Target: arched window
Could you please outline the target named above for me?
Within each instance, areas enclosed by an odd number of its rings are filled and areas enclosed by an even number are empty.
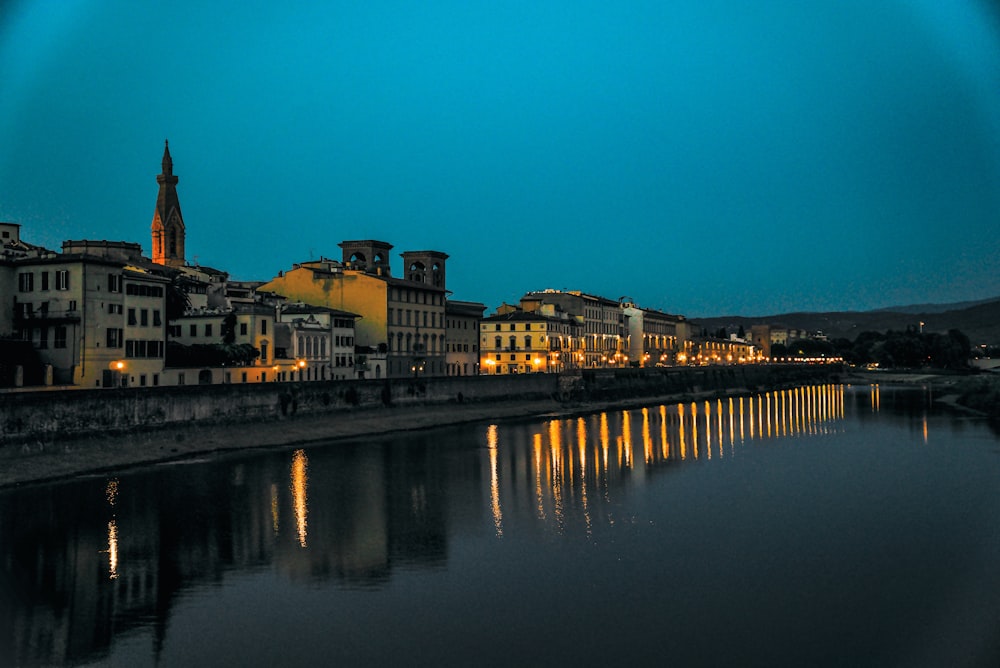
[[[421,283],[425,281],[426,271],[426,266],[419,262],[412,262],[409,268],[408,275],[409,280]]]

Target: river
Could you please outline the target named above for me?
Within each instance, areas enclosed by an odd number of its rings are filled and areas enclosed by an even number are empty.
[[[350,666],[678,665],[683,666],[1000,666],[1000,436],[987,422],[940,411],[924,387],[817,385],[756,395],[516,422],[485,423],[318,446],[233,453],[0,490],[0,665],[233,666],[341,665]]]

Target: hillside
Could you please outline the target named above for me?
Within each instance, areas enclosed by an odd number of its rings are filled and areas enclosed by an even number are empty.
[[[853,340],[860,332],[869,331],[903,330],[910,326],[917,327],[921,321],[925,332],[946,332],[950,329],[959,329],[969,337],[972,344],[1000,345],[1000,296],[990,301],[956,304],[951,308],[946,305],[923,305],[929,308],[922,311],[910,311],[911,307],[899,307],[893,310],[826,312],[799,312],[750,317],[740,316],[727,316],[697,319],[693,322],[712,331],[722,327],[735,331],[742,325],[748,332],[752,324],[768,324],[811,331],[821,330],[831,338],[847,338]]]

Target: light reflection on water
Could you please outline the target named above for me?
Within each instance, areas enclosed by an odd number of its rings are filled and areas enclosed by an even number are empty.
[[[1000,632],[1000,549],[997,438],[985,425],[938,414],[921,391],[822,385],[517,423],[485,424],[329,446],[225,457],[186,467],[155,467],[0,493],[1,665],[99,664],[150,665],[408,664],[419,645],[424,660],[440,665],[604,664],[628,662],[715,665],[981,665],[996,658]]]

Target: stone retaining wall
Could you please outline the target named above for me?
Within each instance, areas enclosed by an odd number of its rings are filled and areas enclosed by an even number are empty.
[[[383,406],[545,399],[597,401],[660,396],[741,388],[752,390],[817,381],[829,377],[840,368],[781,365],[760,366],[602,370],[560,375],[552,374],[288,383],[247,384],[14,392],[0,393],[0,445],[50,440],[65,437],[155,428],[188,423],[244,423]]]

